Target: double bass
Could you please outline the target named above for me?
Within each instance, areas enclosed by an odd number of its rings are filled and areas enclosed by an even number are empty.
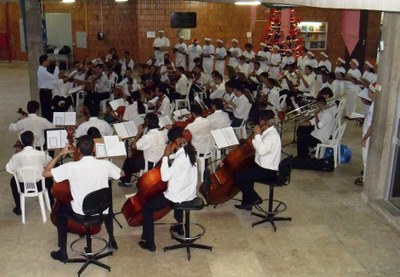
[[[136,194],[128,199],[124,204],[121,209],[121,211],[127,221],[128,225],[135,227],[142,225],[143,221],[143,208],[146,203],[152,198],[157,195],[167,190],[168,183],[162,181],[161,176],[161,163],[159,162],[154,168],[150,170],[145,173],[138,179],[137,184],[137,188],[138,190]],[[153,220],[156,221],[160,219],[170,212],[171,208],[170,205],[166,207],[153,213]],[[187,141],[191,141],[191,133],[187,130],[183,130],[183,136]],[[175,150],[177,147],[176,143],[174,143],[168,146]]]
[[[55,203],[52,209],[50,216],[52,223],[57,227],[57,223],[56,216],[57,212],[60,207],[69,203],[73,199],[71,194],[69,181],[67,180],[61,181],[63,182],[54,183],[51,192],[55,200]],[[86,227],[72,220],[68,220],[68,233],[74,233],[80,235],[86,235]],[[99,233],[101,229],[101,225],[90,225],[90,231],[91,235]],[[70,145],[72,146],[73,140],[73,130],[70,126],[67,130],[67,138]],[[77,148],[73,146],[73,157],[74,161],[79,160],[79,153]]]

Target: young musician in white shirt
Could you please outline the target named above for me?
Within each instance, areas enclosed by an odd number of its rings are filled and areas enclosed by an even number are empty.
[[[182,128],[175,127],[168,131],[168,139],[170,143],[166,148],[162,159],[161,170],[161,180],[168,183],[168,187],[166,191],[155,196],[146,203],[143,208],[143,230],[139,246],[143,249],[153,252],[156,250],[154,238],[154,223],[153,216],[154,212],[158,211],[174,203],[180,203],[193,200],[196,196],[198,178],[198,174],[196,160],[196,150],[185,136]],[[174,217],[179,224],[183,222],[183,210],[174,210]],[[182,226],[178,226],[174,231],[180,233],[184,232]],[[169,159],[173,160],[171,165],[169,165]]]
[[[251,210],[253,205],[258,205],[262,203],[262,199],[254,189],[254,182],[259,180],[272,181],[276,181],[281,155],[281,141],[280,136],[276,128],[273,124],[274,118],[274,113],[271,111],[261,111],[259,118],[259,124],[255,126],[253,131],[255,135],[252,143],[255,149],[255,164],[249,168],[234,174],[233,179],[235,183],[242,192],[242,199],[241,204],[234,206],[239,209]]]
[[[241,82],[237,81],[233,83],[233,92],[235,96],[230,102],[229,102],[224,99],[223,100],[224,104],[226,108],[228,107],[232,109],[233,112],[231,126],[234,127],[239,127],[242,123],[243,121],[248,119],[248,116],[252,105],[251,104],[248,99],[243,93],[244,88],[243,87]]]
[[[196,150],[203,154],[205,145],[201,145],[202,138],[203,138],[211,133],[210,132],[211,128],[210,123],[207,119],[202,117],[202,108],[198,105],[193,105],[191,109],[191,115],[194,120],[193,122],[187,125],[185,129],[189,130],[191,132],[192,136],[192,143]]]
[[[91,103],[87,108],[88,111],[90,116],[88,120],[88,121],[81,123],[78,127],[75,132],[75,137],[78,138],[82,136],[87,135],[87,130],[91,127],[96,127],[100,132],[102,136],[111,136],[114,132],[114,131],[108,123],[104,120],[98,118],[99,114],[99,106],[95,103]]]
[[[210,126],[211,130],[214,130],[229,127],[231,123],[228,113],[226,113],[223,109],[223,103],[221,99],[217,98],[212,100],[211,105],[211,109],[214,112],[207,116],[207,120],[210,122]]]

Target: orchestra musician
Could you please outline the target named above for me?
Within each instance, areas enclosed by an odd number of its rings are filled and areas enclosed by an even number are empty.
[[[104,64],[97,64],[94,69],[95,73],[94,75],[93,75],[89,78],[92,83],[93,81],[94,87],[94,91],[93,91],[89,93],[85,96],[84,105],[86,105],[87,106],[89,102],[93,101],[99,105],[100,101],[104,100],[109,99],[110,95],[110,84],[107,76],[104,72]]]
[[[213,112],[209,115],[208,114],[207,119],[210,123],[211,130],[214,130],[229,127],[231,123],[230,120],[228,113],[226,113],[223,109],[223,103],[221,99],[220,98],[216,98],[212,100],[211,104],[211,108]]]
[[[11,124],[8,129],[11,132],[17,133],[19,135],[28,130],[33,132],[34,136],[34,147],[42,147],[45,143],[44,130],[56,127],[46,119],[37,115],[37,111],[39,110],[40,105],[37,101],[33,100],[27,103],[28,116]]]
[[[224,103],[225,109],[232,109],[233,112],[231,117],[232,121],[231,126],[234,127],[239,127],[245,119],[246,120],[247,120],[252,104],[250,103],[248,99],[243,93],[244,89],[241,82],[236,80],[232,82],[234,98],[230,101],[229,102],[223,98],[222,99]]]
[[[159,121],[158,116],[154,113],[147,113],[145,119],[145,123],[138,127],[138,132],[131,144],[131,150],[140,150],[144,151],[143,156],[148,158],[148,169],[152,169],[155,164],[160,160],[164,152],[165,147],[167,142],[167,137],[166,130],[159,130]],[[124,161],[123,168],[125,176],[121,177],[119,185],[124,187],[131,186],[131,180],[133,173],[145,168],[145,161],[143,157],[137,157],[131,156]]]
[[[17,170],[23,167],[28,166],[38,168],[41,173],[51,159],[52,158],[43,151],[40,151],[33,148],[34,142],[34,136],[33,132],[29,131],[24,131],[21,135],[21,143],[23,147],[22,151],[14,154],[10,159],[6,166],[6,171],[12,174],[16,174]],[[15,204],[13,211],[16,215],[21,215],[20,197],[17,186],[16,180],[12,177],[10,181],[10,185]],[[54,199],[50,192],[52,187],[53,182],[51,178],[46,178],[45,183],[46,188],[48,189],[50,202],[52,207],[54,203]],[[21,186],[19,190],[24,191],[23,177],[17,175],[18,180]],[[42,191],[42,185],[41,179],[37,179],[37,185],[38,191]]]
[[[128,121],[138,117],[141,114],[145,114],[146,112],[146,108],[142,102],[140,93],[137,91],[135,91],[131,93],[132,104],[128,105],[125,109],[123,116],[123,120]]]
[[[132,69],[128,67],[128,68],[125,69],[125,78],[120,82],[116,84],[116,88],[117,87],[121,88],[126,98],[127,97],[131,97],[131,93],[139,90],[140,88],[140,86],[136,80],[132,76]]]
[[[89,116],[88,121],[81,123],[76,130],[75,135],[76,139],[82,136],[87,135],[87,131],[90,127],[94,127],[98,128],[102,136],[108,136],[113,135],[114,131],[108,123],[104,120],[98,118],[99,114],[99,105],[95,103],[90,103],[88,107],[87,105],[88,118]]]
[[[196,160],[196,150],[189,141],[186,140],[183,135],[183,129],[178,127],[174,127],[168,131],[168,139],[170,143],[165,149],[161,166],[161,177],[163,182],[168,182],[168,186],[166,191],[157,195],[144,205],[143,210],[143,230],[139,246],[143,249],[153,252],[157,249],[154,240],[154,226],[153,213],[160,210],[173,203],[179,203],[193,200],[196,196],[198,178],[198,174]],[[174,217],[178,223],[182,223],[183,219],[183,210],[174,210]],[[181,224],[174,231],[179,234],[183,234],[183,229]],[[169,159],[173,160],[171,165],[169,165]]]
[[[202,117],[202,112],[203,112],[202,108],[198,105],[193,105],[191,108],[191,115],[194,120],[193,122],[188,124],[185,129],[189,130],[192,135],[192,143],[198,152],[203,153],[205,149],[206,145],[201,145],[202,138],[210,134],[211,126],[210,127],[210,122],[206,118]]]
[[[279,99],[280,95],[280,88],[276,85],[276,81],[272,78],[268,78],[268,74],[267,72],[263,72],[260,76],[260,81],[262,82],[263,86],[261,91],[260,92],[261,96],[260,97],[260,102],[266,102],[264,103],[259,103],[262,104],[260,105],[265,107],[265,110],[271,110],[276,114],[281,110],[280,107]]]
[[[156,94],[157,99],[154,106],[154,110],[153,110],[156,114],[163,115],[171,115],[170,100],[168,96],[166,96],[166,89],[164,85],[159,85],[155,91],[155,96]],[[148,103],[149,107],[151,107],[150,103]]]
[[[255,126],[253,131],[255,136],[252,140],[252,143],[255,149],[255,164],[251,167],[242,171],[235,173],[233,177],[234,182],[238,186],[242,193],[242,199],[241,204],[235,205],[234,206],[239,209],[251,210],[253,205],[258,205],[262,203],[262,199],[254,189],[254,182],[258,180],[276,181],[281,154],[281,141],[279,133],[273,123],[274,119],[274,113],[271,111],[261,111],[259,118],[259,124]]]
[[[79,138],[77,145],[80,157],[80,161],[72,161],[55,167],[56,163],[64,156],[70,152],[70,145],[66,145],[48,165],[43,172],[43,176],[48,178],[53,177],[56,182],[60,182],[68,179],[73,200],[67,204],[61,206],[58,210],[56,216],[56,220],[58,236],[58,242],[59,250],[51,252],[51,257],[55,260],[65,262],[68,258],[66,249],[67,241],[67,230],[68,214],[75,213],[83,215],[82,204],[85,197],[92,192],[100,189],[109,187],[108,180],[110,178],[117,179],[124,175],[124,171],[119,168],[108,160],[98,160],[92,156],[94,149],[94,141],[92,137],[86,135]],[[114,249],[118,249],[116,241],[113,232],[113,216],[109,213],[105,218],[104,222],[109,236],[108,247]]]
[[[297,153],[299,157],[304,158],[309,158],[309,147],[314,147],[320,143],[324,143],[328,140],[332,133],[334,125],[334,117],[333,110],[329,108],[326,104],[326,98],[323,96],[318,96],[316,100],[316,104],[317,108],[315,109],[314,116],[312,119],[299,123],[300,126],[314,126],[314,130],[309,134],[305,134],[297,137]]]
[[[180,66],[181,67],[177,67],[177,73],[179,77],[179,78],[174,87],[175,92],[169,94],[171,100],[180,99],[184,99],[189,92],[189,84],[187,76],[184,73],[184,68]]]
[[[69,109],[73,102],[72,96],[67,94],[68,89],[72,88],[73,84],[74,83],[70,81],[71,79],[66,76],[65,75],[65,71],[62,69],[60,69],[59,74],[59,79],[55,81],[53,81],[52,101],[52,105],[54,108],[53,112],[65,112]]]

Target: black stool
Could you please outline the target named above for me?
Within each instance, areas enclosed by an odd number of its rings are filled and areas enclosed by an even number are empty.
[[[252,227],[262,223],[269,222],[272,226],[275,233],[277,228],[274,221],[290,221],[293,219],[290,217],[279,217],[275,215],[282,212],[288,208],[284,202],[274,199],[274,188],[279,187],[290,184],[290,178],[292,166],[292,161],[293,157],[289,156],[280,162],[279,166],[278,177],[276,181],[266,181],[260,180],[256,182],[263,184],[270,186],[269,187],[268,210],[264,210],[263,208],[258,205],[254,207],[261,213],[251,212],[251,214],[263,219],[253,223],[252,222]],[[278,204],[274,208],[274,203]]]
[[[190,223],[190,210],[200,210],[204,208],[204,203],[202,198],[197,197],[190,201],[179,203],[174,204],[173,209],[177,209],[185,211],[185,216],[184,223],[177,223],[171,226],[170,231],[172,238],[176,240],[181,243],[175,245],[164,247],[164,252],[170,250],[182,248],[186,248],[188,260],[190,260],[191,256],[190,252],[190,248],[206,249],[211,251],[213,247],[209,246],[195,243],[194,242],[199,239],[203,236],[205,232],[205,228],[201,225],[197,223]],[[190,225],[194,225],[198,226],[201,230],[198,235],[190,236]],[[184,227],[184,234],[182,235],[176,234],[173,230],[180,226]]]
[[[77,272],[79,277],[89,264],[94,264],[110,271],[112,269],[107,265],[98,261],[101,258],[112,255],[114,251],[111,251],[101,254],[107,247],[107,241],[100,237],[91,235],[90,230],[90,225],[98,225],[103,223],[103,211],[110,207],[111,203],[110,192],[110,188],[103,188],[87,195],[84,199],[82,208],[85,215],[82,215],[74,213],[68,216],[72,220],[86,227],[85,237],[79,238],[71,243],[70,247],[72,251],[82,256],[82,258],[69,259],[65,261],[68,263],[84,263],[80,270]],[[92,246],[92,239],[98,240],[104,243],[104,247],[96,251],[93,251]],[[83,251],[74,248],[75,244],[82,240],[86,240],[86,247],[84,247]]]

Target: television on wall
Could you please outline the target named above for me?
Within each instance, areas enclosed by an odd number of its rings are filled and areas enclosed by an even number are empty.
[[[197,16],[196,12],[172,12],[170,15],[171,28],[196,28],[197,24]]]

